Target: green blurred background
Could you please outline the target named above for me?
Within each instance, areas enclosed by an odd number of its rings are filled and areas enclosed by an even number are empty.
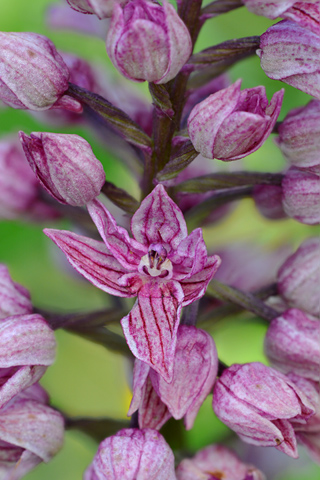
[[[74,335],[57,331],[58,353],[56,364],[49,368],[41,383],[49,391],[53,405],[61,409],[69,415],[109,416],[115,418],[125,418],[132,394],[128,385],[132,366],[119,356]],[[38,307],[64,312],[98,309],[107,305],[107,296],[87,282],[59,267],[55,248],[42,231],[43,227],[69,228],[65,221],[49,225],[37,225],[19,221],[1,221],[0,226],[0,261],[7,264],[14,280],[26,286],[31,292],[33,303]],[[270,250],[288,242],[294,249],[308,236],[319,234],[319,228],[306,226],[291,220],[272,222],[263,219],[255,210],[250,199],[240,203],[230,216],[215,226],[205,229],[205,239],[210,250],[239,241],[252,241]],[[33,31],[48,36],[59,49],[79,55],[104,67],[113,75],[117,75],[106,54],[104,42],[100,39],[65,31],[54,31],[46,28],[45,13],[48,5],[54,3],[47,0],[0,0],[0,30],[5,31]],[[45,124],[27,112],[4,108],[0,112],[0,138],[23,129],[28,135],[31,131],[50,131],[80,134],[90,142],[96,155],[104,165],[108,180],[136,195],[137,191],[128,171],[116,159],[111,156],[92,134],[79,127],[62,128]],[[263,339],[266,327],[260,323],[248,322],[245,316],[224,323],[213,332],[220,358],[228,364],[252,361],[266,361],[262,351]],[[73,431],[67,432],[64,448],[50,464],[40,466],[24,478],[29,480],[56,479],[76,480],[81,478],[84,470],[91,461],[98,445],[84,434]],[[272,22],[260,17],[256,17],[242,8],[205,23],[196,47],[197,51],[227,39],[262,34]],[[231,79],[243,78],[242,88],[265,84],[269,100],[273,93],[283,87],[286,91],[280,119],[292,108],[308,103],[310,97],[290,87],[268,79],[260,68],[259,59],[255,57],[241,62],[230,70]],[[209,397],[201,409],[193,429],[189,432],[183,432],[183,442],[191,451],[228,436],[228,429],[214,418]],[[284,165],[284,160],[270,137],[260,150],[244,160],[248,168],[264,171],[279,171]],[[302,454],[302,461],[289,460],[288,466],[281,469],[276,479],[287,480],[302,479],[309,480],[319,478],[320,468],[316,466]],[[134,86],[148,96],[147,84],[139,84]]]

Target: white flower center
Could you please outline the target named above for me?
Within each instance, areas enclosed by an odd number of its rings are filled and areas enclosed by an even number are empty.
[[[159,277],[168,279],[172,277],[172,263],[167,257],[167,252],[163,245],[159,244],[151,244],[148,249],[148,253],[142,257],[138,268],[139,272],[149,275],[153,277]]]

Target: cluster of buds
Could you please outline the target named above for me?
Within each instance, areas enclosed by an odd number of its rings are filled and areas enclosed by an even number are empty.
[[[33,309],[28,291],[22,286],[12,281],[7,268],[0,264],[0,396],[0,421],[1,461],[0,472],[3,478],[20,478],[42,461],[47,462],[62,448],[64,428],[64,420],[61,414],[48,406],[49,398],[44,389],[37,383],[41,378],[50,364],[54,363],[56,346],[54,333],[41,315],[32,313]]]
[[[90,129],[130,171],[140,189],[140,197],[110,182],[108,169],[97,159],[88,141],[75,133],[19,132],[20,143],[14,139],[0,140],[0,218],[25,219],[47,222],[67,218],[78,232],[45,227],[44,234],[56,244],[73,268],[95,287],[103,291],[111,307],[101,312],[59,314],[34,308],[27,289],[12,281],[6,266],[0,264],[0,477],[6,480],[18,480],[39,463],[49,461],[62,446],[64,426],[81,429],[102,441],[93,460],[84,473],[84,480],[219,480],[266,480],[260,466],[241,461],[235,453],[219,444],[209,445],[191,458],[184,458],[186,447],[183,443],[174,452],[166,432],[158,433],[169,419],[184,420],[185,429],[191,431],[203,403],[212,395],[212,412],[244,442],[261,447],[273,447],[292,458],[298,458],[298,443],[304,445],[312,458],[320,464],[320,321],[319,286],[320,276],[320,238],[308,238],[290,257],[286,247],[268,254],[256,246],[228,245],[209,254],[200,226],[215,223],[231,211],[233,201],[252,196],[260,213],[270,219],[289,217],[308,225],[320,224],[320,92],[318,52],[320,48],[320,2],[273,2],[269,0],[215,1],[204,7],[201,0],[177,0],[177,9],[166,0],[66,0],[67,15],[83,17],[75,29],[89,31],[100,21],[105,34],[106,50],[115,70],[126,79],[111,83],[89,62],[68,53],[58,52],[50,39],[35,33],[0,33],[0,99],[13,109],[22,109],[44,122]],[[115,430],[112,421],[101,437],[104,421],[74,419],[50,406],[48,395],[38,382],[55,359],[56,343],[52,328],[66,328],[132,359],[132,398],[128,413],[131,421]],[[211,334],[203,328],[211,322],[242,313],[244,308],[269,323],[263,347],[270,366],[257,362],[225,364]],[[204,22],[241,6],[271,19],[284,18],[259,37],[230,40],[193,54],[193,48]],[[291,110],[282,122],[278,122],[285,89],[281,88],[270,98],[263,84],[241,90],[241,79],[232,82],[224,72],[234,63],[252,54],[259,55],[264,73],[316,97],[308,105]],[[241,159],[261,149],[273,132],[277,134],[276,142],[289,164],[283,173],[243,171]],[[122,82],[148,82],[152,101],[151,105]],[[107,324],[119,320],[122,329],[107,329]],[[175,468],[175,452],[182,461]]]

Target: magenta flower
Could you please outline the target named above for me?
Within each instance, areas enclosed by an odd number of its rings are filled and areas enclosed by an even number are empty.
[[[192,43],[188,29],[179,16],[173,6],[164,0],[162,6],[156,2],[151,2],[147,0],[135,0],[130,2],[122,8],[120,5],[115,5],[106,43],[107,52],[112,62],[122,75],[134,81],[145,81],[163,84],[174,78],[187,61],[192,53]]]
[[[289,305],[303,310],[315,316],[320,317],[320,301],[319,296],[320,274],[320,237],[311,237],[304,241],[295,253],[289,256],[278,271],[278,292]]]
[[[40,385],[36,384],[26,390],[16,397],[4,407],[0,409],[0,478],[3,480],[18,480],[23,477],[32,469],[43,461],[48,462],[62,448],[64,433],[64,419],[60,413],[46,405],[48,402],[48,396],[44,390]]]
[[[286,376],[274,369],[257,362],[241,365],[235,364],[224,371],[214,386],[213,405],[214,410],[219,419],[237,433],[243,441],[256,445],[265,446],[274,446],[279,450],[294,458],[298,457],[295,434],[290,421],[295,421],[304,425],[307,419],[316,412],[314,407],[306,395]]]
[[[92,463],[85,472],[83,480],[176,480],[174,469],[174,456],[169,446],[164,439],[161,434],[154,430],[148,429],[123,429],[113,436],[107,438],[101,443]]]
[[[143,362],[136,360],[133,377],[133,396],[128,415],[132,415],[139,408],[139,428],[151,428],[158,429],[172,416],[176,419],[185,418],[185,425],[187,430],[191,429],[200,407],[208,395],[212,390],[218,370],[218,359],[215,344],[211,336],[206,332],[195,327],[183,325],[178,328],[177,343],[174,361],[173,378],[169,384],[156,372]]]
[[[271,133],[280,112],[284,91],[280,90],[274,94],[269,105],[266,95],[264,86],[240,90],[241,80],[238,80],[232,85],[209,96],[193,108],[189,116],[188,123],[189,135],[195,149],[207,158],[215,158],[226,161],[233,161],[244,157],[256,151],[265,141]]]
[[[120,321],[129,347],[136,357],[149,365],[168,382],[172,380],[174,354],[181,307],[188,305],[203,296],[207,286],[220,263],[220,258],[216,255],[208,257],[201,229],[196,229],[188,236],[185,220],[180,210],[170,198],[162,185],[158,185],[142,202],[131,221],[132,239],[124,228],[117,226],[113,217],[99,201],[95,200],[88,204],[88,210],[99,231],[104,243],[66,231],[46,229],[44,231],[66,255],[69,261],[77,270],[97,287],[113,295],[124,297],[139,296],[137,301],[128,315]]]
[[[320,63],[319,59],[320,39],[319,35],[311,31],[300,26],[295,22],[284,20],[272,26],[261,36],[260,43],[260,48],[257,53],[261,60],[261,67],[269,78],[280,80],[302,91],[314,96],[315,98],[320,99]]]
[[[221,445],[210,445],[197,453],[194,457],[185,459],[179,464],[176,470],[177,480],[216,480],[220,479],[227,480],[265,480],[264,474],[255,467],[241,462],[237,455],[232,451]]]

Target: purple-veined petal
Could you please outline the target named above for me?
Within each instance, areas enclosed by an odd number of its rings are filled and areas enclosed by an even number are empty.
[[[292,424],[287,420],[279,420],[281,419],[271,422],[281,431],[284,438],[284,441],[279,444],[276,448],[286,454],[293,458],[298,458],[297,443],[295,434]]]
[[[5,449],[6,458],[0,462],[0,478],[3,480],[19,480],[23,478],[26,474],[37,466],[42,461],[40,457],[26,450],[24,450],[19,447],[13,447],[9,444],[4,444],[4,446],[1,445],[0,447],[3,452],[3,446]]]
[[[92,463],[85,473],[84,480],[175,480],[174,465],[174,456],[169,446],[161,435],[157,431],[150,429],[123,429],[113,436],[107,438],[101,443]]]
[[[138,299],[130,313],[121,320],[123,331],[128,345],[135,357],[141,360],[149,365],[161,375],[166,381],[170,382],[173,374],[173,363],[176,344],[176,335],[180,319],[181,304],[183,299],[183,292],[178,282],[174,281],[159,283],[155,281],[146,284],[141,288],[138,294]]]
[[[30,299],[30,295],[28,291],[22,286],[17,283],[12,281],[8,269],[4,264],[0,264],[0,319],[4,318],[10,315],[23,314],[30,314],[32,311],[32,305]]]
[[[146,381],[141,404],[139,408],[138,419],[140,429],[141,428],[151,428],[157,430],[159,430],[172,416],[167,407],[162,401],[156,392],[152,385],[150,378],[148,377]]]
[[[160,183],[142,202],[139,208],[132,217],[131,228],[134,238],[143,245],[148,246],[153,243],[158,244],[166,244],[174,250],[176,249],[183,239],[187,237],[187,227],[182,212],[168,195],[163,187]]]
[[[237,80],[236,82],[228,87],[213,94],[195,106],[191,112],[188,119],[188,129],[190,138],[196,150],[201,153],[205,158],[213,158],[213,151],[216,135],[224,119],[233,112],[237,105],[240,97],[241,80]]]
[[[23,448],[33,453],[45,461],[49,461],[57,452],[61,448],[63,441],[64,421],[62,415],[55,410],[47,406],[32,400],[17,400],[0,410],[0,438],[4,441]]]
[[[0,409],[10,400],[22,391],[26,392],[31,386],[41,379],[45,372],[48,367],[40,365],[33,366],[23,366],[19,368],[14,368],[0,369]]]
[[[198,273],[189,278],[183,279],[180,283],[184,293],[184,298],[182,306],[188,305],[203,296],[206,290],[208,284],[217,270],[221,262],[220,256],[216,255],[208,257],[207,262],[204,268]]]
[[[218,369],[218,358],[215,344],[211,336],[205,331],[192,327],[183,325],[179,327],[177,335],[177,344],[175,356],[173,378],[171,383],[167,383],[157,374],[151,369],[149,375],[155,390],[164,404],[168,406],[169,411],[175,419],[180,419],[185,416],[185,425],[187,430],[191,429],[200,407],[213,388]]]
[[[134,363],[133,376],[133,385],[132,387],[133,391],[133,395],[127,416],[130,416],[138,409],[142,399],[143,395],[144,389],[150,368],[150,366],[140,360],[136,359]]]
[[[166,1],[163,1],[163,8],[165,12],[165,19],[167,31],[167,40],[169,48],[169,61],[167,70],[162,78],[154,83],[161,84],[166,83],[175,77],[179,71],[188,60],[192,52],[192,41],[188,29],[177,13],[173,6]]]
[[[180,243],[176,251],[170,256],[170,260],[174,263],[174,279],[179,280],[189,278],[203,270],[207,261],[207,251],[205,243],[203,239],[202,230],[203,229],[197,228]]]
[[[118,280],[127,272],[112,254],[103,242],[91,239],[68,231],[49,229],[45,229],[44,232],[63,252],[72,266],[95,286],[110,294],[122,297],[126,297],[135,296],[127,288],[119,285]]]
[[[122,227],[117,226],[115,219],[101,202],[97,200],[88,203],[87,208],[103,240],[116,259],[119,261],[124,268],[130,271],[135,271],[140,263],[141,257],[147,253],[147,250],[135,240],[129,237],[127,230]]]
[[[38,314],[33,314],[29,315],[20,315],[8,317],[0,323],[0,368],[6,368],[14,366],[29,365],[42,365],[46,366],[50,365],[54,362],[56,345],[54,333],[43,318]]]

